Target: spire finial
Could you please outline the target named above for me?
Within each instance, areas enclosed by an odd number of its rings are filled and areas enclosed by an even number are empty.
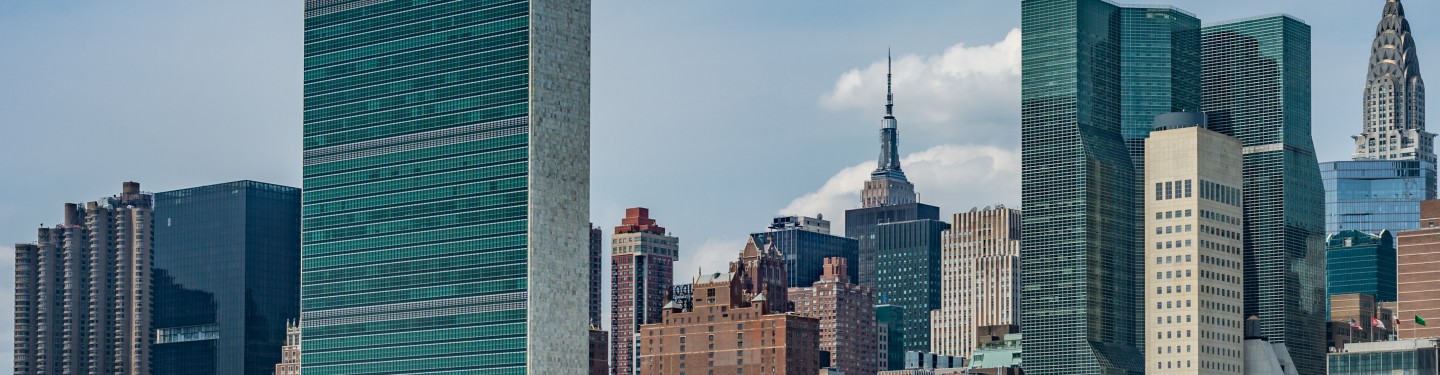
[[[887,93],[886,116],[893,115],[893,92],[892,87],[893,65],[893,61],[890,48],[887,48]]]

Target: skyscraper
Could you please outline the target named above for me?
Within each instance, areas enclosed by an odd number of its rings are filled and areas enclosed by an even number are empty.
[[[877,301],[874,289],[855,284],[847,273],[849,259],[841,257],[824,258],[822,277],[810,287],[800,288],[793,287],[789,289],[790,300],[794,305],[794,314],[819,319],[819,349],[830,353],[831,365],[845,374],[872,374],[879,370],[877,342],[874,333],[878,329],[875,317],[875,305]]]
[[[894,112],[894,98],[890,86],[891,73],[887,69],[887,92],[886,113],[882,120],[880,136],[881,151],[877,163],[877,169],[871,173],[871,179],[865,182],[862,191],[862,208],[846,210],[846,236],[857,240],[859,258],[857,279],[861,285],[876,287],[876,276],[877,226],[882,223],[918,220],[938,220],[940,211],[937,207],[918,203],[913,184],[908,181],[900,165],[898,146],[898,125]]]
[[[829,231],[830,222],[820,217],[814,218],[795,215],[775,217],[767,232],[751,234],[752,239],[762,246],[772,245],[784,255],[788,287],[807,287],[820,280],[824,266],[825,259],[832,257],[846,257],[849,269],[846,273],[852,283],[855,274],[858,270],[858,243],[855,239],[832,235]]]
[[[930,352],[931,310],[941,309],[941,234],[951,226],[939,220],[927,219],[885,223],[877,226],[877,282],[876,291],[887,303],[903,308],[903,351]]]
[[[1385,230],[1398,231],[1417,229],[1420,218],[1419,201],[1436,198],[1436,159],[1433,143],[1435,135],[1425,129],[1424,83],[1420,73],[1416,47],[1400,0],[1387,0],[1383,8],[1381,20],[1376,28],[1363,95],[1363,120],[1362,133],[1353,137],[1356,144],[1354,160],[1322,163],[1321,167],[1326,193],[1326,230],[1330,235],[1345,230],[1356,230],[1372,234]]]
[[[151,317],[151,265],[153,245],[153,196],[140,191],[139,183],[124,182],[121,194],[80,205],[69,203],[64,205],[63,222],[55,227],[38,229],[36,243],[16,244],[14,374],[88,374],[145,375],[150,373]]]
[[[302,333],[305,374],[368,374],[402,372],[583,373],[588,366],[587,268],[588,212],[590,2],[586,0],[534,0],[500,3],[478,0],[443,1],[307,0],[305,6],[304,194],[302,210]]]
[[[1205,115],[1197,112],[1176,112],[1155,117],[1155,130],[1145,142],[1145,190],[1140,192],[1146,208],[1146,266],[1144,270],[1146,318],[1146,369],[1155,373],[1170,374],[1245,374],[1243,321],[1242,208],[1242,152],[1239,140],[1205,129]]]
[[[1208,116],[1209,129],[1239,139],[1244,147],[1244,184],[1245,316],[1259,316],[1260,333],[1272,343],[1286,345],[1299,373],[1323,373],[1324,369],[1325,341],[1323,328],[1325,313],[1324,268],[1324,193],[1311,137],[1310,86],[1310,27],[1294,17],[1276,15],[1232,21],[1207,26],[1202,30],[1204,110]]]
[[[1135,171],[1122,133],[1121,55],[1123,23],[1119,7],[1103,0],[1026,0],[1022,2],[1022,185],[1021,288],[1021,325],[1027,373],[1117,374],[1143,372],[1142,356],[1136,348],[1139,301],[1137,239],[1138,234]]]
[[[1147,5],[1130,7],[1119,7],[1120,31],[1120,110],[1121,132],[1134,168],[1134,192],[1144,192],[1144,142],[1151,132],[1155,116],[1173,112],[1198,112],[1201,108],[1201,49],[1200,32],[1201,22],[1195,15],[1174,7]],[[1135,207],[1135,236],[1134,267],[1138,271],[1146,266],[1144,252],[1145,228],[1144,205],[1138,202]],[[1143,329],[1145,322],[1137,321],[1135,347],[1143,347],[1145,339]],[[1143,304],[1134,304],[1136,320],[1143,320],[1145,315]],[[1136,296],[1145,296],[1143,282],[1135,282]]]
[[[1376,29],[1363,96],[1364,110],[1363,115],[1364,121],[1362,134],[1354,137],[1356,144],[1354,159],[1407,160],[1421,160],[1430,162],[1432,174],[1436,157],[1433,145],[1435,134],[1426,131],[1424,89],[1413,37],[1400,0],[1387,0],[1383,8],[1382,17]]]
[[[151,355],[151,373],[155,375],[187,374],[260,375],[271,373],[282,359],[281,354],[287,338],[287,322],[297,320],[300,312],[300,230],[301,190],[296,188],[250,181],[238,181],[158,193],[154,197],[155,217],[153,326],[156,340]]]
[[[913,184],[909,182],[901,168],[898,147],[898,124],[893,112],[894,102],[891,88],[892,76],[889,63],[889,58],[887,54],[887,92],[886,113],[882,120],[882,124],[880,136],[881,150],[877,165],[877,169],[871,173],[871,179],[866,181],[862,193],[862,207],[867,208],[897,205],[917,202]]]
[[[941,309],[931,311],[931,351],[936,354],[969,358],[977,346],[977,331],[980,327],[1018,324],[1020,311],[1019,289],[1020,285],[1019,260],[1021,211],[1000,206],[993,208],[977,209],[952,215],[951,229],[943,234],[941,254]]]
[[[673,282],[673,264],[678,258],[678,238],[672,236],[649,215],[649,209],[637,207],[628,209],[621,225],[616,227],[612,237],[612,291],[611,340],[612,374],[627,375],[636,373],[634,352],[639,344],[637,334],[641,325],[660,322],[662,307],[668,302],[667,297]]]

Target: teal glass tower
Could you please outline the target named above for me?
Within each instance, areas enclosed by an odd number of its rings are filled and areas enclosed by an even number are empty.
[[[1101,0],[1025,0],[1022,4],[1022,224],[1021,257],[1021,316],[1025,373],[1108,374],[1143,373],[1142,357],[1136,346],[1139,300],[1136,210],[1135,170],[1122,134],[1121,8]]]
[[[888,304],[900,307],[903,312],[902,317],[901,343],[903,351],[930,352],[931,311],[941,309],[941,233],[950,229],[950,224],[937,220],[923,219],[878,224],[876,228],[877,245],[876,260],[876,291]]]
[[[1175,112],[1199,112],[1201,105],[1201,46],[1200,35],[1201,21],[1194,15],[1178,8],[1159,6],[1119,7],[1121,43],[1120,58],[1121,112],[1120,117],[1122,133],[1134,170],[1135,192],[1144,192],[1144,143],[1153,129],[1155,116]],[[1144,203],[1135,203],[1136,249],[1144,249],[1145,231]],[[1144,348],[1144,304],[1136,303],[1136,324],[1135,347]],[[1145,266],[1144,250],[1136,250],[1134,270],[1143,270]],[[1144,283],[1138,280],[1135,284],[1137,299],[1144,296]]]
[[[1397,272],[1398,262],[1395,237],[1388,231],[1384,230],[1374,234],[1351,230],[1346,230],[1329,236],[1326,241],[1326,273],[1327,304],[1331,295],[1348,294],[1366,294],[1374,296],[1376,302],[1397,302]]]
[[[1324,262],[1324,191],[1311,137],[1310,50],[1310,28],[1303,22],[1290,16],[1276,15],[1233,21],[1203,27],[1203,104],[1210,129],[1240,139],[1244,148],[1244,315],[1260,317],[1260,334],[1273,343],[1285,344],[1300,374],[1324,373],[1326,347],[1323,327],[1326,315]]]
[[[588,366],[588,292],[589,60],[590,2],[586,0],[307,0],[305,11],[304,111],[301,285],[303,372],[312,375],[424,373],[447,374],[540,374],[585,373]]]

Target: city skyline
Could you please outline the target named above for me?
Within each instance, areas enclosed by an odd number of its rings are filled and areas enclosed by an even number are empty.
[[[981,26],[943,26],[952,28],[969,28],[963,36],[942,37],[918,36],[917,30],[928,29],[917,25],[908,33],[874,36],[863,41],[875,43],[873,46],[837,48],[827,44],[824,48],[839,50],[841,61],[816,64],[814,61],[759,68],[759,70],[778,72],[778,74],[813,69],[819,71],[801,74],[805,79],[801,89],[784,88],[785,85],[765,85],[764,87],[750,87],[756,77],[747,77],[745,83],[723,85],[716,90],[740,97],[752,92],[783,91],[785,94],[776,94],[783,99],[759,106],[766,112],[783,112],[790,108],[774,108],[797,104],[813,109],[813,113],[783,115],[774,120],[798,121],[805,126],[778,129],[775,137],[757,142],[784,142],[785,143],[814,140],[827,146],[806,157],[807,171],[795,173],[780,183],[765,184],[773,190],[755,192],[742,190],[746,194],[738,197],[724,179],[697,178],[650,198],[624,192],[632,182],[611,180],[604,186],[599,178],[592,194],[596,202],[592,204],[591,218],[597,226],[607,227],[619,216],[619,209],[636,205],[655,208],[677,235],[689,238],[681,250],[681,262],[676,265],[678,279],[692,277],[691,273],[697,264],[707,271],[721,271],[737,247],[736,241],[743,245],[745,234],[759,230],[771,215],[778,215],[781,208],[793,209],[793,214],[814,215],[822,212],[827,218],[843,218],[842,211],[833,210],[832,200],[842,200],[851,206],[840,206],[839,209],[856,207],[863,175],[874,168],[874,116],[881,114],[880,99],[884,91],[876,92],[876,79],[884,79],[872,73],[884,71],[880,49],[887,43],[896,43],[896,92],[901,105],[897,107],[897,115],[906,119],[902,124],[905,143],[902,143],[901,157],[909,162],[904,166],[913,179],[916,180],[922,202],[939,205],[942,216],[999,202],[1018,206],[1018,198],[1004,188],[958,186],[966,180],[941,180],[941,177],[917,177],[917,170],[965,167],[965,161],[976,162],[975,158],[995,158],[996,168],[989,174],[997,176],[995,179],[980,182],[1008,181],[1018,187],[1018,172],[1004,170],[1005,167],[1018,169],[1018,153],[1013,140],[1018,139],[1018,121],[1008,119],[995,121],[1002,129],[1011,129],[997,139],[979,139],[970,145],[959,143],[969,130],[947,130],[947,127],[965,127],[975,123],[976,114],[945,112],[933,96],[947,92],[927,92],[917,87],[916,77],[937,73],[941,68],[961,65],[947,65],[944,58],[946,49],[963,40],[964,46],[952,57],[961,60],[974,56],[1006,56],[1007,35],[1018,24],[1018,5],[1012,17],[997,17],[1010,20],[1011,26],[992,23]],[[1320,45],[1321,30],[1329,26],[1318,18],[1331,13],[1341,13],[1353,9],[1354,25],[1346,25],[1346,38],[1363,41],[1346,52],[1329,52],[1340,56],[1350,56],[1350,68],[1330,70],[1339,78],[1327,80],[1346,89],[1326,89],[1327,85],[1319,79],[1315,80],[1317,119],[1326,118],[1317,111],[1331,107],[1340,113],[1353,112],[1354,116],[1331,116],[1335,121],[1317,120],[1315,138],[1321,161],[1348,159],[1348,154],[1354,150],[1347,136],[1360,124],[1358,87],[1363,84],[1359,73],[1363,71],[1375,18],[1378,17],[1378,4],[1360,4],[1358,7],[1348,4],[1317,8],[1333,9],[1305,9],[1297,1],[1253,6],[1229,6],[1230,10],[1216,11],[1217,6],[1195,5],[1196,1],[1176,1],[1172,5],[1206,15],[1206,20],[1221,20],[1250,14],[1261,14],[1276,11],[1298,15],[1316,29],[1316,78],[1325,76],[1321,69],[1325,60]],[[105,187],[122,180],[136,180],[155,187],[157,191],[254,177],[267,182],[298,186],[298,143],[289,152],[276,152],[294,160],[273,163],[264,159],[238,164],[220,164],[220,167],[181,177],[172,168],[160,168],[148,171],[129,171],[137,177],[94,177],[94,180],[59,179],[67,184],[53,189],[22,191],[13,184],[4,191],[12,196],[34,196],[33,202],[0,202],[0,233],[20,233],[8,236],[2,244],[27,240],[26,233],[33,232],[35,220],[51,215],[60,202],[77,202],[108,195]],[[619,165],[617,150],[623,150],[631,140],[622,140],[606,134],[605,124],[614,127],[637,120],[637,117],[656,115],[655,117],[642,119],[641,130],[658,130],[693,117],[671,112],[676,110],[649,111],[652,103],[663,104],[671,101],[632,100],[637,103],[646,103],[643,113],[619,109],[627,107],[607,97],[601,88],[609,84],[609,89],[615,90],[620,77],[605,77],[607,64],[609,68],[616,68],[615,63],[628,62],[631,58],[619,56],[622,50],[610,44],[610,51],[602,48],[607,43],[601,31],[610,30],[612,33],[634,36],[625,32],[638,32],[605,22],[607,13],[613,17],[628,5],[596,5],[596,158],[592,169],[597,175],[613,170]],[[665,180],[686,180],[689,172],[672,164],[705,159],[718,152],[708,146],[694,147],[676,159],[660,163],[665,167],[655,169],[678,177]],[[973,79],[953,79],[957,87],[986,78],[1018,83],[1018,75],[992,72],[1005,70],[1007,67],[970,67]],[[693,198],[716,189],[730,189],[735,199],[747,202],[722,201],[722,203],[702,202]],[[298,100],[290,100],[292,119],[281,121],[275,127],[299,134]],[[0,5],[0,13],[33,14],[24,12],[58,12],[35,5]],[[1426,36],[1439,35],[1423,22],[1416,25],[1422,54],[1435,48],[1426,48],[1426,43],[1438,38]],[[153,147],[156,155],[146,160],[183,159],[175,150],[192,151],[184,148]],[[761,143],[759,149],[773,151],[759,152],[765,158],[794,154],[769,143]],[[725,99],[715,99],[716,103],[706,111],[743,112],[733,106],[738,105]],[[918,18],[920,6],[899,6],[884,12]],[[23,173],[29,171],[29,167],[11,163],[25,163],[25,160],[39,159],[12,158],[0,163],[2,167]],[[1426,14],[1438,7],[1430,3],[1407,4],[1410,14]],[[26,121],[27,128],[46,128],[50,126],[33,116],[7,116]],[[724,168],[746,167],[752,162],[749,156],[722,163]],[[719,138],[719,145],[740,137],[743,129],[727,130]],[[848,192],[832,193],[824,189],[827,176]],[[853,166],[865,164],[859,180],[847,177]],[[630,92],[621,97],[654,99],[653,93]],[[265,112],[265,106],[247,102],[244,106],[247,112]],[[998,117],[1011,116],[1018,120],[1018,105],[1003,105],[1005,112],[1015,112]],[[1334,105],[1320,105],[1322,90],[1329,90],[1323,95],[1335,96]],[[956,9],[983,6],[976,1],[948,5]],[[744,69],[758,69],[749,65],[733,75],[726,72],[718,75],[730,78],[745,77]],[[132,129],[144,126],[144,123],[104,122]],[[817,199],[798,203],[791,200],[816,192]],[[833,21],[854,21],[854,15],[837,14]],[[705,86],[697,81],[686,81],[686,86],[695,85],[688,92],[700,93],[696,88]],[[766,17],[754,22],[775,22],[770,26],[784,30],[778,21]],[[299,34],[283,27],[280,31],[267,31],[266,34]],[[624,73],[616,76],[627,78],[634,66],[615,70]],[[685,149],[666,146],[662,153],[673,154]],[[1003,191],[1013,196],[993,195],[985,190]],[[744,51],[744,47],[725,46],[729,52]],[[689,189],[697,184],[716,184],[720,186]],[[818,125],[834,131],[816,134]],[[83,133],[63,133],[75,135],[67,138],[80,140]],[[757,182],[772,177],[768,173],[755,178]],[[844,199],[834,199],[830,194],[848,194]],[[59,130],[73,130],[74,126],[59,125]],[[718,256],[705,258],[713,247]],[[195,120],[197,114],[175,117]],[[119,110],[113,108],[100,108],[99,113]],[[15,129],[25,139],[28,130]],[[179,166],[184,164],[159,163],[160,166]],[[298,82],[297,77],[285,77],[290,82]],[[1338,30],[1328,30],[1327,34],[1341,34]],[[207,93],[211,97],[224,94],[220,92]],[[614,109],[604,109],[605,103],[610,103]],[[761,127],[774,121],[759,121]],[[158,128],[160,130],[180,130],[180,128]],[[227,134],[213,134],[219,140]],[[103,126],[90,130],[107,131]],[[1229,5],[1241,4],[1237,2],[1220,2]],[[299,52],[288,52],[298,59]],[[60,218],[44,222],[51,225]],[[784,7],[801,8],[797,5],[785,5]],[[839,175],[832,175],[836,170],[843,170]],[[276,170],[293,169],[290,173]],[[287,38],[296,39],[297,35],[288,35]],[[267,73],[257,69],[251,73]],[[626,136],[654,141],[644,137]],[[716,133],[700,133],[700,135],[715,135]],[[756,51],[776,52],[757,48]],[[116,116],[122,120],[131,116]],[[696,109],[688,103],[685,108]],[[292,42],[291,49],[299,49]],[[26,114],[24,110],[15,110],[21,114]],[[1018,84],[1012,90],[1018,93]],[[0,16],[0,20],[6,20],[7,16]],[[667,8],[658,11],[675,11]],[[200,6],[190,6],[186,8],[199,8]],[[6,97],[13,94],[7,90]]]

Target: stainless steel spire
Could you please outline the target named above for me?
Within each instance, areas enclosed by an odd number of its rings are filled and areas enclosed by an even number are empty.
[[[1414,43],[1400,0],[1388,0],[1383,9],[1382,18],[1377,27],[1363,96],[1364,120],[1362,134],[1353,137],[1356,143],[1355,159],[1402,160],[1420,160],[1436,162],[1433,144],[1434,135],[1425,129],[1424,87]]]
[[[871,180],[865,184],[862,197],[864,207],[873,207],[917,202],[913,186],[908,180],[900,166],[898,151],[897,121],[894,115],[893,74],[893,60],[887,50],[887,87],[885,111],[880,132],[881,152],[877,162],[877,168],[871,175]]]

